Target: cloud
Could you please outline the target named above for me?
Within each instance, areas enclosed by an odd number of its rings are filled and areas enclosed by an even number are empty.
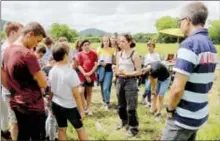
[[[156,32],[155,26],[154,26],[157,19],[162,16],[170,16],[177,17],[180,7],[187,3],[189,1],[2,1],[2,19],[13,21],[17,21],[25,24],[32,21],[37,21],[41,23],[47,30],[51,24],[56,22],[57,23],[67,24],[71,27],[79,31],[88,28],[98,28],[110,32],[129,32],[133,33],[140,32]],[[209,9],[209,19],[220,19],[220,2],[214,1],[205,1],[205,3]]]

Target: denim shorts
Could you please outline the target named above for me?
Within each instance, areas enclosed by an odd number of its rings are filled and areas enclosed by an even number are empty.
[[[156,91],[158,95],[163,96],[164,96],[169,87],[171,81],[171,77],[169,77],[165,80],[163,81],[159,81],[158,79],[157,86],[157,91]]]

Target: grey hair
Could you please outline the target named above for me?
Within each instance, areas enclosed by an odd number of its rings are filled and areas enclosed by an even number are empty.
[[[192,2],[188,4],[182,8],[181,13],[181,17],[184,18],[189,17],[192,22],[193,25],[200,25],[204,26],[208,16],[208,10],[206,6],[201,2]]]

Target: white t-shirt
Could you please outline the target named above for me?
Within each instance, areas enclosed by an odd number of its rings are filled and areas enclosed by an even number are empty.
[[[154,52],[155,53],[149,53],[145,56],[144,63],[145,66],[150,63],[154,62],[161,61],[159,54]]]
[[[5,49],[8,47],[9,47],[9,45],[7,41],[5,41],[1,46],[1,68],[3,64],[3,58]],[[6,88],[2,86],[2,95],[4,100],[7,101],[7,97],[5,96],[10,95],[10,93]]]
[[[61,66],[55,66],[50,70],[49,75],[49,84],[53,93],[53,96],[52,101],[61,106],[65,108],[72,108],[77,107],[75,100],[72,93],[72,88],[80,85],[80,81],[78,76],[76,72],[68,65],[65,65]]]

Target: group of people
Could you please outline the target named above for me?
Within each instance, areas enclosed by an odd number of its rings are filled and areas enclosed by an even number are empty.
[[[47,36],[43,27],[38,22],[31,22],[24,26],[19,23],[14,22],[10,22],[5,25],[6,40],[1,47],[1,80],[2,84],[1,107],[1,135],[7,138],[11,136],[12,140],[43,140],[47,138],[54,141],[58,132],[58,140],[67,140],[66,130],[67,128],[67,121],[69,121],[75,129],[80,140],[89,140],[88,136],[82,120],[86,114],[93,116],[93,111],[91,107],[92,101],[92,89],[96,81],[100,85],[102,101],[106,111],[109,111],[111,104],[111,88],[113,78],[116,78],[117,109],[120,122],[116,129],[127,128],[127,136],[136,136],[139,132],[139,123],[137,110],[138,102],[138,87],[137,78],[144,75],[146,79],[146,86],[143,101],[150,109],[150,113],[160,120],[164,96],[170,86],[168,93],[168,101],[166,109],[168,117],[167,122],[161,137],[162,140],[195,140],[197,131],[208,119],[208,95],[213,83],[213,75],[217,61],[217,55],[216,50],[212,42],[208,36],[208,31],[204,27],[208,15],[208,11],[204,4],[199,2],[192,2],[183,7],[180,17],[180,27],[184,34],[187,38],[180,44],[173,72],[175,73],[173,81],[171,85],[171,79],[172,75],[166,65],[161,60],[159,54],[154,51],[156,44],[155,40],[150,40],[147,44],[149,53],[145,57],[143,65],[139,55],[135,50],[135,42],[130,34],[112,35],[102,37],[100,46],[95,50],[91,48],[91,44],[89,40],[81,40],[76,42],[75,50],[70,47],[66,38],[62,37],[55,42],[52,38]],[[9,132],[8,119],[10,119],[10,134]]]

